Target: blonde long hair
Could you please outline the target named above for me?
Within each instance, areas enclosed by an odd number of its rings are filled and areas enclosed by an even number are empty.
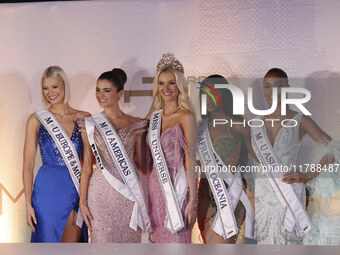
[[[156,111],[161,109],[164,105],[164,104],[163,100],[158,91],[158,86],[159,76],[163,73],[173,73],[175,77],[177,86],[179,91],[178,100],[177,98],[178,105],[181,109],[190,110],[190,102],[188,94],[188,85],[187,80],[183,73],[175,69],[171,68],[168,68],[157,72],[153,82],[153,94],[154,100],[150,109],[150,112]]]

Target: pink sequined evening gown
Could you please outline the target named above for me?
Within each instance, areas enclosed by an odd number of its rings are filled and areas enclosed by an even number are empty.
[[[164,198],[155,167],[154,166],[148,178],[149,200],[149,206],[154,238],[156,243],[191,243],[191,235],[192,229],[184,228],[175,234],[173,234],[165,228],[166,211]],[[189,150],[184,138],[182,129],[180,125],[176,124],[176,125],[164,131],[161,136],[161,144],[164,154],[170,176],[173,184],[179,168],[184,166],[185,152]],[[189,188],[181,210],[184,220],[184,213],[189,197]]]
[[[93,230],[90,237],[91,242],[131,243],[139,243],[141,240],[141,236],[140,229],[135,231],[129,227],[134,202],[127,199],[113,188],[107,181],[98,166],[94,170],[91,178],[88,191],[88,206],[93,218],[91,225]],[[146,131],[147,120],[143,119],[126,127],[119,130],[118,133],[129,157],[132,159],[134,154],[136,138],[136,134],[142,132]],[[117,169],[116,168],[104,141],[97,129],[95,129],[95,142],[105,168],[116,178],[122,182],[123,182]],[[82,127],[82,131],[85,132],[83,121],[79,123]]]

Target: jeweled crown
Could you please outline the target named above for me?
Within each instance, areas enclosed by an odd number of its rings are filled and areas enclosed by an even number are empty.
[[[184,69],[183,66],[178,59],[176,59],[173,53],[164,53],[162,57],[158,63],[157,68],[157,72],[160,72],[168,68],[174,69],[184,73]]]

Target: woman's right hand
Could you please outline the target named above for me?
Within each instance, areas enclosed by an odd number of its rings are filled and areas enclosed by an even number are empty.
[[[34,233],[35,232],[35,228],[34,223],[36,226],[37,222],[35,214],[35,210],[34,209],[31,205],[27,205],[29,206],[26,206],[26,218],[27,224],[31,229]]]
[[[89,209],[88,206],[84,205],[85,204],[80,204],[79,207],[81,211],[83,218],[87,226],[89,231],[92,232],[91,221],[92,220],[93,220],[92,214],[91,214]]]

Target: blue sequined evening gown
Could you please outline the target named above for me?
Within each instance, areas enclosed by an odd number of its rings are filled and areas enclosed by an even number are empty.
[[[61,242],[65,227],[72,210],[78,211],[79,196],[73,183],[67,167],[55,143],[43,125],[40,125],[38,133],[38,141],[43,164],[40,168],[34,182],[32,197],[32,204],[36,214],[37,222],[35,226],[36,232],[31,234],[31,242]],[[71,140],[74,145],[79,156],[82,149],[82,144],[81,135],[78,129],[78,125],[76,123],[72,133]],[[83,227],[84,233],[86,232]]]

